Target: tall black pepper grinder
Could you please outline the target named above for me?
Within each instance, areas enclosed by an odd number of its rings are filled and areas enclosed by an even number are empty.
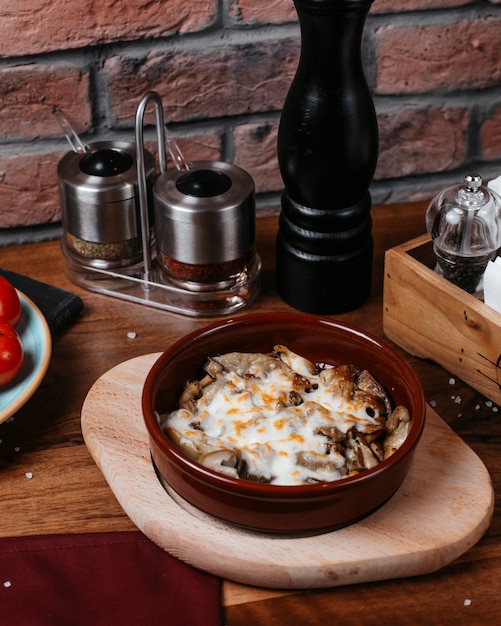
[[[352,310],[363,304],[370,294],[373,250],[370,186],[376,166],[378,153],[378,131],[375,109],[362,66],[361,43],[364,25],[372,0],[294,0],[301,30],[301,52],[297,71],[283,107],[278,136],[278,158],[284,186],[277,244],[277,290],[283,299],[297,309],[318,314],[335,314]]]

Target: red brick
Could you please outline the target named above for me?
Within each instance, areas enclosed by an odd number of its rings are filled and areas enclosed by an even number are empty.
[[[2,105],[0,109],[0,137],[26,138],[32,140],[37,137],[61,136],[62,132],[58,123],[52,114],[52,107],[56,105],[60,106],[76,130],[80,132],[89,128],[91,124],[91,109],[89,95],[89,74],[75,68],[37,65],[14,66],[0,71],[0,94]]]
[[[216,133],[207,133],[203,134],[193,134],[185,136],[176,136],[175,139],[186,161],[212,160],[211,161],[221,160],[222,144],[222,140],[220,135]],[[146,148],[150,150],[154,155],[158,164],[158,159],[157,142],[156,141],[145,141]],[[167,151],[167,165],[169,169],[175,166],[168,152]]]
[[[487,158],[495,158],[501,156],[501,106],[494,110],[483,124],[480,131],[480,138],[482,153],[483,156]]]
[[[436,108],[430,107],[424,110],[407,109],[393,110],[378,116],[380,139],[379,159],[375,179],[394,178],[447,171],[458,167],[464,162],[466,154],[466,131],[469,119],[469,112],[465,109],[448,107]]]
[[[450,8],[473,4],[474,0],[440,0],[440,4],[435,0],[375,0],[371,8],[371,13],[377,14],[380,13],[395,13],[414,10],[428,10]]]
[[[142,96],[152,88],[162,96],[166,120],[179,121],[214,118],[223,116],[280,110],[296,70],[299,50],[298,38],[270,42],[236,45],[192,52],[182,51],[171,53],[153,52],[144,59],[133,59],[121,56],[112,57],[105,64],[110,86],[113,109],[118,119],[132,119]]]
[[[276,0],[271,3],[267,0],[234,0],[230,3],[229,14],[236,23],[246,24],[251,23],[260,23],[279,24],[293,21],[297,21],[297,14],[292,0]]]
[[[376,33],[376,57],[377,61],[376,92],[382,94],[422,93],[440,89],[451,91],[460,88],[482,88],[498,84],[501,79],[501,56],[500,52],[501,30],[501,19],[492,17],[469,21],[441,24],[402,26],[389,25],[378,29]]]
[[[0,223],[0,228],[5,228],[36,225],[55,222],[60,219],[60,208],[57,183],[57,165],[64,153],[54,153],[43,155],[39,154],[5,157],[0,159]]]
[[[261,124],[245,124],[236,127],[234,131],[235,153],[235,164],[248,171],[254,179],[257,193],[278,191],[282,189],[283,185],[279,170],[277,158],[277,141],[278,125],[269,123]]]
[[[216,0],[170,0],[166,2],[152,2],[148,0],[128,0],[124,2],[90,2],[79,0],[33,0],[28,4],[12,0],[0,4],[0,57],[7,57],[78,48],[90,45],[165,36],[177,33],[185,33],[198,31],[212,24],[216,13]],[[11,33],[22,33],[22,36],[13,37]]]
[[[213,134],[209,134],[189,136],[178,138],[178,144],[184,156],[187,161],[212,160],[221,160],[222,142],[221,135]]]

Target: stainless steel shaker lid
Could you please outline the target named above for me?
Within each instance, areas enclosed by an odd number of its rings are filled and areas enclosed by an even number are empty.
[[[255,207],[253,178],[245,171],[234,165],[222,162],[199,161],[193,163],[189,171],[168,170],[157,179],[154,186],[154,198],[157,246],[161,253],[181,263],[196,264],[212,264],[236,259],[248,252],[255,243]]]
[[[61,159],[58,166],[58,176],[62,209],[63,224],[66,230],[83,239],[95,242],[109,242],[122,241],[138,236],[139,213],[136,150],[134,143],[119,141],[104,141],[89,144],[89,151],[85,154],[70,152]],[[145,151],[145,167],[147,180],[152,184],[155,173],[155,162],[151,153]]]

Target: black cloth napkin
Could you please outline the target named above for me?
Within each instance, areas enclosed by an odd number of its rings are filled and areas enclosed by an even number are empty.
[[[36,304],[47,321],[51,334],[56,334],[62,330],[72,322],[80,313],[84,305],[82,299],[77,295],[49,284],[44,283],[9,270],[0,267],[0,274],[10,282],[15,287],[34,302]]]
[[[0,624],[18,626],[222,626],[222,615],[220,592],[220,580],[216,577],[186,565],[157,546],[139,531],[61,535],[51,535],[0,539]]]

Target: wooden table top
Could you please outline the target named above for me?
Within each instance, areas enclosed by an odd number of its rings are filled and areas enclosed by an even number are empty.
[[[205,319],[190,318],[82,290],[66,277],[58,241],[0,249],[0,266],[77,293],[84,301],[84,312],[68,329],[54,338],[53,356],[42,386],[14,418],[0,425],[0,536],[133,530],[135,526],[125,514],[85,446],[80,426],[80,409],[89,389],[100,376],[117,364],[137,356],[157,352],[190,331],[209,322]],[[340,624],[378,624],[396,620],[408,624],[497,624],[501,618],[501,512],[496,505],[493,522],[484,537],[462,557],[437,572],[423,576],[314,591],[285,591],[257,589],[225,581],[222,586],[227,626],[267,625],[277,624],[323,626],[333,620]],[[405,355],[422,380],[427,402],[479,456],[490,472],[496,494],[501,486],[501,415],[479,394],[436,364]],[[373,207],[375,250],[374,275],[371,298],[359,309],[336,317],[382,337],[382,296],[384,251],[424,233],[425,203]],[[274,242],[277,230],[277,216],[258,218],[258,250],[263,262],[261,295],[246,311],[282,311],[292,310],[276,294],[274,286]]]

